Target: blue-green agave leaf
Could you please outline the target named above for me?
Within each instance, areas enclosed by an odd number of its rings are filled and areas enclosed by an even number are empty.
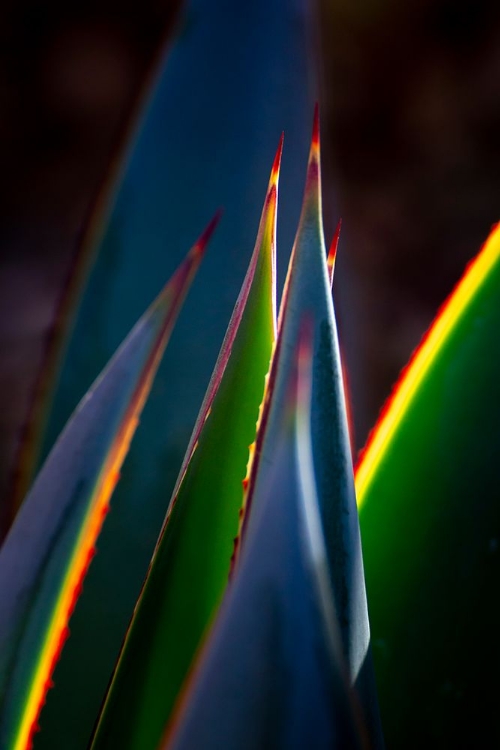
[[[356,722],[356,708],[343,662],[340,635],[330,584],[327,559],[315,489],[310,440],[309,402],[311,350],[303,344],[298,384],[295,371],[291,371],[275,446],[276,457],[258,508],[258,517],[250,530],[219,615],[181,702],[177,720],[168,732],[163,746],[164,750],[236,748],[246,750],[270,747],[280,750],[305,747],[350,749],[365,747]]]
[[[81,402],[46,461],[0,551],[0,747],[4,750],[23,750],[30,746],[55,663],[68,631],[68,622],[91,558],[114,487],[161,357],[188,287],[199,264],[207,240],[213,228],[213,222],[156,300],[138,322],[105,370]]]
[[[257,506],[275,461],[275,445],[285,398],[288,373],[292,367],[295,348],[303,314],[310,314],[314,331],[313,377],[311,411],[311,427],[314,471],[329,564],[330,577],[340,624],[344,655],[351,683],[356,685],[374,747],[383,745],[375,688],[370,648],[370,638],[359,528],[340,359],[322,222],[320,170],[319,120],[316,112],[303,207],[280,309],[278,341],[270,373],[270,384],[261,422],[265,425],[257,436],[254,461],[251,467],[243,532],[243,546],[245,542],[245,528],[250,529],[258,512]]]
[[[283,211],[278,220],[278,235],[286,248],[292,245],[295,219],[300,209],[302,186],[299,164],[306,162],[310,110],[315,94],[309,85],[314,78],[307,47],[310,7],[296,0],[255,0],[245,3],[222,0],[190,0],[183,7],[178,34],[168,52],[121,184],[72,330],[41,450],[45,456],[73,408],[154,292],[156,280],[175,262],[178,247],[187,246],[192,226],[205,222],[219,204],[224,207],[224,219],[189,301],[194,315],[184,314],[175,332],[142,417],[143,431],[137,437],[124,466],[116,497],[122,512],[110,516],[100,540],[100,556],[94,562],[72,621],[72,637],[55,674],[56,687],[49,695],[42,719],[50,738],[57,732],[62,744],[80,750],[100,704],[161,527],[169,497],[181,463],[254,242],[263,192],[276,143],[284,129],[293,160],[284,165],[281,181]],[[71,695],[73,682],[80,684],[80,698],[76,702]],[[39,733],[35,750],[44,748],[44,733]],[[203,314],[203,335],[198,329]]]

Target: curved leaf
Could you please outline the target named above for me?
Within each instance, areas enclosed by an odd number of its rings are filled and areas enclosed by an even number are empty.
[[[224,0],[190,0],[183,3],[177,37],[167,51],[157,78],[157,86],[125,169],[67,347],[41,451],[45,454],[79,399],[154,292],[157,277],[168,273],[180,249],[190,243],[192,226],[205,222],[218,205],[224,206],[224,219],[191,295],[192,316],[184,313],[176,329],[141,419],[144,427],[131,448],[117,493],[123,513],[110,516],[100,541],[100,554],[90,572],[73,618],[71,639],[58,666],[55,682],[42,718],[49,744],[44,745],[44,731],[37,738],[37,750],[53,750],[53,737],[73,750],[85,748],[165,515],[165,503],[172,490],[253,247],[263,191],[275,145],[283,129],[295,161],[285,166],[281,184],[284,201],[278,228],[283,245],[291,248],[302,189],[302,175],[296,166],[307,160],[307,136],[315,77],[307,47],[310,7],[295,0],[253,0],[249,4]],[[72,698],[72,685],[75,680],[82,686],[79,702]],[[204,311],[203,335],[199,331],[199,314]]]
[[[221,610],[185,693],[176,722],[161,746],[166,750],[235,748],[246,750],[270,747],[280,750],[309,747],[350,749],[364,747],[356,725],[356,713],[342,661],[340,634],[330,587],[327,558],[315,489],[310,440],[310,418],[309,414],[311,349],[302,341],[298,382],[294,367],[290,373],[275,442],[276,457],[263,496],[259,498],[257,518],[251,528]]]
[[[139,750],[156,749],[166,723],[204,633],[216,611],[227,582],[242,500],[242,486],[249,446],[253,439],[275,332],[275,237],[277,186],[281,148],[280,144],[273,169],[255,248],[188,451],[176,488],[170,510],[128,633],[92,746],[94,750],[116,747]]]
[[[500,743],[497,703],[497,675],[500,668],[498,583],[500,579],[498,543],[500,536],[500,473],[497,460],[500,449],[500,349],[497,343],[500,329],[500,227],[498,225],[442,310],[401,379],[372,436],[356,473],[367,586],[378,685],[384,726],[389,746],[420,747],[439,744],[448,747],[474,747],[479,733],[494,747]]]
[[[314,345],[311,423],[314,469],[329,564],[330,576],[341,628],[344,655],[351,683],[357,686],[368,727],[375,745],[382,743],[369,648],[370,637],[365,592],[357,510],[355,500],[352,464],[347,426],[340,359],[322,226],[318,111],[316,112],[303,207],[280,310],[278,342],[272,364],[261,424],[255,447],[255,458],[251,467],[246,512],[243,527],[243,547],[247,527],[249,532],[259,508],[254,508],[256,498],[262,496],[275,460],[275,446],[286,390],[288,374],[293,367],[293,357],[303,315],[310,315],[314,331]]]
[[[0,551],[0,599],[2,603],[2,618],[0,622],[0,747],[23,750],[30,745],[54,666],[68,632],[68,622],[94,549],[120,469],[136,427],[140,414],[184,296],[201,259],[204,248],[214,226],[213,222],[157,299],[142,317],[100,377],[82,401],[51,452]]]

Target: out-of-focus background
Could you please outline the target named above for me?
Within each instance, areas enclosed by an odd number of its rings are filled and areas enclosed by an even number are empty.
[[[338,317],[350,374],[357,447],[361,447],[391,386],[442,302],[500,215],[500,4],[492,0],[408,0],[403,4],[388,0],[320,0],[319,9],[320,59],[326,230],[331,236],[339,213],[343,219],[335,292]],[[63,3],[58,0],[2,0],[0,18],[0,495],[4,490],[54,312],[86,218],[145,77],[157,56],[159,45],[173,27],[180,0],[143,0],[140,4],[113,0]]]
[[[500,3],[487,0],[410,0],[400,3],[389,0],[354,2],[347,0],[321,0],[325,112],[324,140],[329,178],[333,180],[345,230],[339,260],[340,268],[348,268],[349,289],[337,288],[337,305],[342,324],[349,330],[347,358],[357,365],[351,368],[357,443],[361,445],[395,379],[442,303],[500,215]]]

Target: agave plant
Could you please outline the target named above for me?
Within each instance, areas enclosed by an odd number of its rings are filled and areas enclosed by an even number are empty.
[[[254,251],[168,507],[168,512],[90,741],[93,748],[292,747],[383,747],[373,671],[358,518],[331,287],[338,235],[327,257],[322,231],[318,118],[316,114],[301,217],[277,320],[275,298],[275,228],[281,144],[274,162]],[[1,747],[31,748],[38,728],[39,715],[68,631],[68,623],[140,413],[184,295],[215,225],[214,220],[82,401],[46,460],[0,552],[1,628]],[[467,402],[458,398],[469,383],[471,355],[486,345],[498,321],[494,290],[499,265],[500,235],[497,231],[466,275],[411,363],[358,468],[357,480],[370,599],[380,652],[377,678],[382,692],[394,696],[390,683],[398,668],[397,648],[408,663],[411,656],[401,643],[406,627],[390,602],[411,610],[411,597],[396,588],[426,582],[428,598],[434,603],[440,584],[425,577],[429,564],[402,548],[424,546],[418,535],[439,535],[445,522],[450,550],[424,542],[449,587],[449,559],[459,566],[460,515],[448,487],[457,472],[456,455],[463,461],[455,492],[467,496],[469,477],[482,461],[484,491],[494,491],[496,478],[485,445],[474,451],[467,428],[445,436],[457,449],[437,456],[438,472],[427,454],[424,465],[418,447],[429,442],[429,421],[474,419]],[[426,649],[440,649],[425,671],[430,682],[460,645],[447,642],[447,616],[426,606],[415,611],[411,627],[424,635],[433,627]],[[408,487],[437,482],[442,472],[440,512],[426,512],[424,501],[435,503],[433,491],[421,499],[415,520]],[[489,505],[468,534],[471,545],[485,544],[494,561],[493,523]],[[456,588],[481,587],[483,567],[491,564],[484,551]],[[412,536],[393,527],[401,512],[401,487],[405,487],[404,514],[410,517]],[[481,367],[482,387],[496,390],[494,357],[490,367]],[[391,713],[396,738],[399,722],[409,721],[401,698],[398,713]],[[449,590],[445,605],[455,613],[465,602]],[[481,420],[487,429],[496,429],[495,419]],[[415,680],[422,673],[415,659]],[[403,478],[416,472],[410,486]]]
[[[418,747],[438,741],[444,746],[473,746],[480,725],[493,744],[500,738],[496,720],[499,609],[494,594],[498,582],[499,482],[496,461],[499,416],[500,232],[497,228],[449,300],[405,372],[368,443],[354,475],[332,293],[338,232],[328,253],[323,238],[318,117],[316,113],[301,214],[279,309],[276,302],[276,222],[282,141],[276,153],[252,257],[182,461],[169,446],[179,446],[192,409],[193,378],[203,379],[209,358],[204,341],[214,337],[208,310],[224,297],[221,268],[211,267],[190,338],[182,315],[169,347],[178,354],[164,362],[160,383],[170,396],[170,407],[152,383],[184,297],[218,220],[213,220],[157,298],[140,319],[54,441],[92,370],[130,321],[131,311],[150,289],[165,261],[159,236],[146,235],[143,258],[136,253],[139,215],[147,221],[163,209],[140,192],[148,173],[144,150],[153,151],[160,170],[173,165],[178,148],[163,163],[150,130],[141,136],[78,313],[48,420],[39,472],[0,551],[0,748],[148,748],[384,747]],[[301,59],[296,26],[282,3],[251,3],[247,54],[257,39],[272,63],[278,44],[296,49],[294,76]],[[186,46],[204,54],[203,35],[227,37],[234,13],[224,5],[217,23],[196,24]],[[230,210],[214,236],[241,247],[244,232]],[[178,100],[166,82],[150,119],[158,132],[165,100],[175,109]],[[297,128],[292,134],[289,161],[298,161]],[[215,78],[232,89],[223,60]],[[36,455],[28,452],[22,467],[28,480]],[[228,253],[220,263],[237,268],[243,258]],[[199,216],[173,235],[180,244]],[[70,711],[79,713],[77,728],[63,726]],[[144,406],[142,422],[128,460],[124,461]],[[291,225],[289,204],[285,199],[285,242]],[[147,574],[142,564],[158,536]],[[246,173],[256,152],[262,161],[265,148],[247,154]],[[270,92],[262,89],[257,98],[262,109]],[[153,278],[143,276],[143,266],[154,269]],[[213,122],[204,136],[215,139]]]
[[[142,95],[126,146],[121,161],[115,160],[97,204],[97,208],[75,261],[75,272],[53,328],[52,345],[37,387],[38,392],[15,475],[18,479],[9,509],[12,517],[79,400],[157,292],[159,280],[169,277],[196,234],[220,205],[225,215],[212,241],[201,272],[194,280],[189,306],[178,321],[141,417],[141,427],[132,444],[113,498],[121,513],[110,513],[99,540],[99,554],[94,560],[71,621],[72,638],[68,640],[54,677],[59,689],[48,694],[44,715],[45,737],[59,736],[62,747],[75,743],[92,726],[144,577],[189,438],[253,247],[269,166],[282,130],[287,131],[287,148],[293,152],[281,175],[283,201],[277,226],[284,247],[291,248],[302,196],[303,171],[307,158],[312,98],[308,85],[310,70],[304,42],[308,10],[290,2],[258,0],[247,6],[225,0],[194,0],[184,3],[180,24],[154,77],[152,91]],[[75,701],[71,695],[77,682],[81,699]],[[44,747],[43,732],[37,736],[37,746]]]

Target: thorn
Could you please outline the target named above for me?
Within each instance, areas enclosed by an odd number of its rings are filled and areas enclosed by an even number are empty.
[[[342,219],[339,219],[330,247],[328,254],[327,261],[328,272],[330,281],[331,285],[333,281],[334,270],[339,240],[342,222]]]
[[[318,103],[316,103],[314,113],[312,136],[308,162],[306,182],[306,193],[310,193],[314,186],[318,187],[320,176],[320,145],[319,122],[319,108]]]
[[[202,234],[199,238],[194,246],[192,251],[194,255],[203,255],[207,245],[211,238],[213,234],[215,229],[219,222],[223,212],[223,208],[220,208],[209,223]]]
[[[275,156],[271,172],[270,180],[269,185],[269,190],[277,184],[279,176],[281,161],[283,147],[284,137],[284,132],[282,132],[277,150]]]
[[[311,150],[319,150],[320,136],[319,113],[319,104],[320,103],[316,102],[314,110],[313,127],[311,147]]]

